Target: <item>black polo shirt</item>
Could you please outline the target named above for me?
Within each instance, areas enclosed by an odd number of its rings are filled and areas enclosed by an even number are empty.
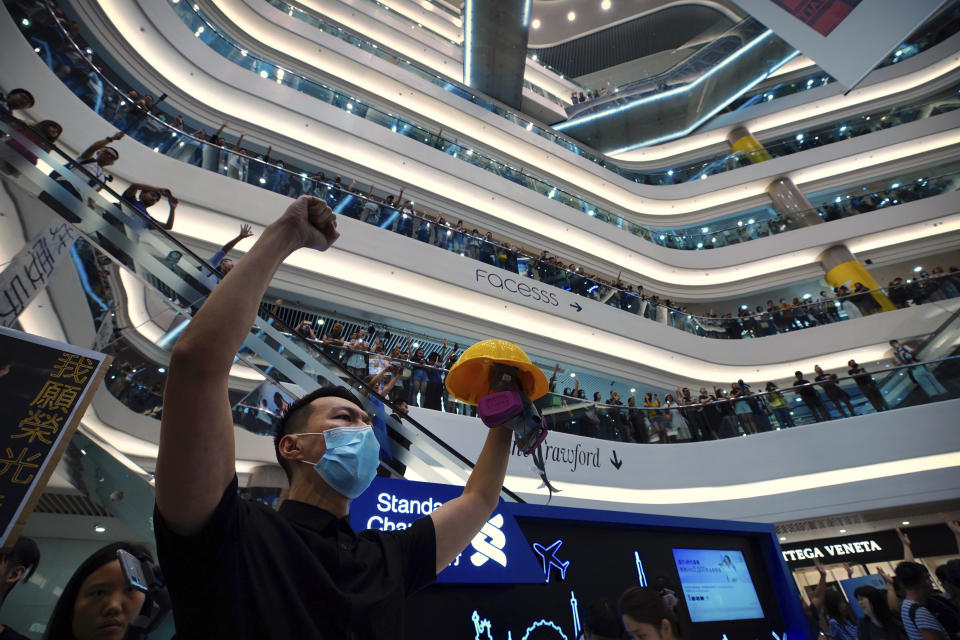
[[[201,638],[352,639],[403,638],[405,597],[436,580],[436,547],[434,527],[430,516],[420,518],[407,530],[385,532],[369,530],[356,534],[346,520],[306,503],[286,500],[278,510],[238,497],[236,476],[205,526],[196,536],[184,537],[171,532],[156,508],[154,524],[159,560],[171,593],[178,640]]]

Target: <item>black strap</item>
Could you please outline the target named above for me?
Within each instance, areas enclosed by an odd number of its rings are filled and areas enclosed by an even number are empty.
[[[539,473],[542,482],[542,486],[545,486],[549,492],[547,505],[550,503],[553,494],[561,491],[553,487],[547,478],[541,442],[532,453],[532,460]]]

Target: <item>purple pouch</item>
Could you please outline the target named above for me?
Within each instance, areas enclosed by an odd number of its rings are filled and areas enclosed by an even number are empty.
[[[519,393],[512,391],[504,391],[490,394],[479,399],[478,406],[478,414],[485,425],[489,427],[501,426],[523,413],[523,401]]]

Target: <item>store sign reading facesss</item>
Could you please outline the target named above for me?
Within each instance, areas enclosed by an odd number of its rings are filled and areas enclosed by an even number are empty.
[[[518,295],[556,307],[560,305],[557,295],[544,289],[528,285],[519,278],[505,277],[478,267],[475,271],[475,283],[500,290],[504,290],[512,294]]]
[[[469,546],[445,569],[438,576],[438,582],[486,584],[530,584],[542,581],[542,570],[529,544],[512,516],[505,512],[507,506],[502,504],[472,539]],[[374,529],[385,531],[403,530],[412,526],[417,519],[427,517],[447,502],[460,496],[463,488],[455,486],[377,477],[369,488],[351,504],[351,524],[355,530]]]

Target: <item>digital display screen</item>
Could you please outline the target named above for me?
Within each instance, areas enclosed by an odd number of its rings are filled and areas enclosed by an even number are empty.
[[[687,608],[692,622],[707,622],[758,619],[764,616],[760,602],[743,553],[734,550],[690,549],[673,548],[673,554]]]

